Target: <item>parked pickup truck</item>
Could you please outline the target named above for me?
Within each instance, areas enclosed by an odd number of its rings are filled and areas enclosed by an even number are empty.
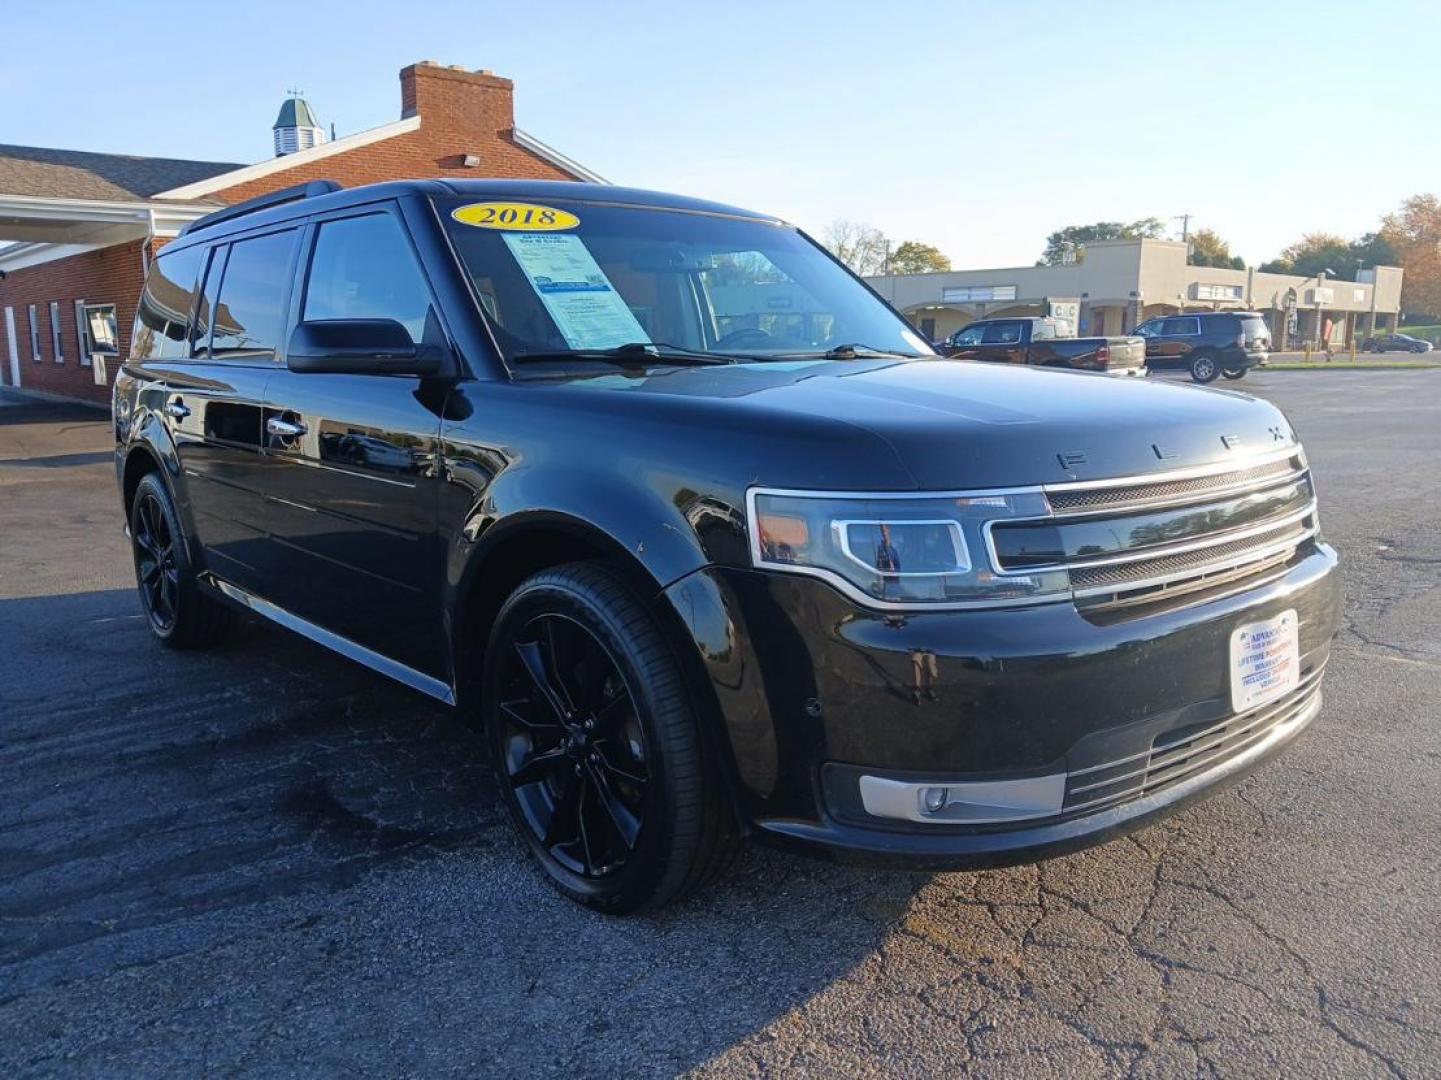
[[[1070,322],[1052,317],[1034,317],[975,321],[948,338],[937,351],[954,358],[1104,372],[1117,375],[1145,375],[1145,341],[1138,337],[1073,337],[1068,333]]]

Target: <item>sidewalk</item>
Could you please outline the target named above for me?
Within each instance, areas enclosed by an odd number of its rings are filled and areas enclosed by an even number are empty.
[[[1353,362],[1349,351],[1335,351],[1329,361],[1324,352],[1313,352],[1308,362],[1305,352],[1272,353],[1268,362],[1262,370],[1302,370],[1323,369],[1346,370],[1383,370],[1441,368],[1441,352],[1432,352],[1421,354],[1388,354],[1358,353]]]

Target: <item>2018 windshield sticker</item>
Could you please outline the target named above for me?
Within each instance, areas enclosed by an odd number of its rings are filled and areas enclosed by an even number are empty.
[[[504,241],[571,349],[604,349],[651,340],[622,297],[615,289],[580,238],[574,234],[518,233],[505,234]]]
[[[528,203],[496,201],[468,204],[452,211],[452,218],[457,222],[479,228],[533,232],[564,230],[577,227],[581,222],[577,215],[557,208]]]

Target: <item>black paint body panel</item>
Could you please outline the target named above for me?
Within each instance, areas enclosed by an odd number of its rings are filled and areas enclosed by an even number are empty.
[[[116,382],[117,467],[122,484],[141,466],[159,466],[175,497],[201,568],[260,599],[357,647],[340,651],[416,672],[409,683],[448,700],[476,663],[460,633],[501,552],[533,539],[622,562],[672,635],[743,824],[787,843],[931,865],[989,859],[1100,839],[1131,819],[1101,815],[1051,834],[980,840],[960,834],[841,825],[827,808],[822,775],[830,763],[961,776],[1025,774],[1119,752],[1167,726],[1211,717],[1224,707],[1226,638],[1237,624],[1296,607],[1306,665],[1322,664],[1339,616],[1334,553],[1317,544],[1279,580],[1221,599],[1100,623],[1068,601],[1022,609],[893,614],[860,607],[817,579],[753,570],[746,529],[746,491],[753,486],[851,492],[961,492],[1135,476],[1236,461],[1294,445],[1290,424],[1272,405],[1240,393],[1089,374],[930,359],[829,361],[526,374],[506,370],[430,206],[430,197],[598,198],[724,214],[745,212],[621,189],[511,181],[426,181],[327,194],[190,232],[178,244],[206,243],[276,223],[382,205],[403,218],[432,290],[451,366],[438,377],[293,373],[279,354],[273,363],[131,361]],[[935,657],[935,699],[914,700],[916,654]],[[305,426],[299,438],[268,433],[272,417]],[[1135,819],[1164,811],[1165,801],[1135,808]],[[191,411],[179,419],[165,410],[178,399]]]

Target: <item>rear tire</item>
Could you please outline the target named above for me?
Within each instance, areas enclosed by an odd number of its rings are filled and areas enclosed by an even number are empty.
[[[1206,353],[1190,358],[1189,367],[1193,380],[1199,383],[1208,383],[1214,381],[1220,373],[1221,369],[1219,364],[1214,356]]]
[[[678,663],[653,616],[624,578],[603,562],[571,564],[538,573],[521,584],[506,601],[494,622],[483,664],[482,712],[499,787],[519,832],[557,889],[576,902],[614,915],[659,908],[711,883],[729,866],[739,846],[739,835],[715,763],[710,757]]]
[[[1222,373],[1223,377],[1229,380],[1238,380],[1244,378],[1248,372],[1246,367],[1231,369],[1223,369]]]
[[[208,648],[224,640],[232,625],[233,615],[223,604],[200,591],[189,553],[189,546],[170,495],[159,475],[153,472],[141,478],[132,501],[130,523],[132,549],[141,604],[153,634],[167,647],[184,650]]]

